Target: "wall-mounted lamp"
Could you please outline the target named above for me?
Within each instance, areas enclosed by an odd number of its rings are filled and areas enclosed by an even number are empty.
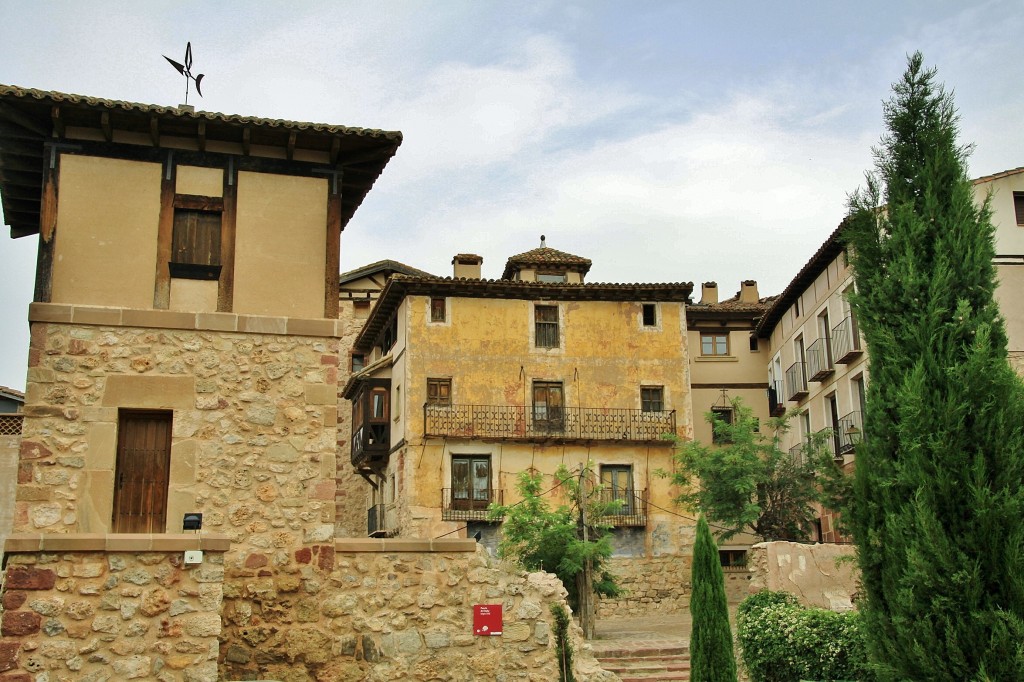
[[[202,513],[193,512],[184,514],[183,521],[183,531],[194,531],[198,532],[202,526]]]

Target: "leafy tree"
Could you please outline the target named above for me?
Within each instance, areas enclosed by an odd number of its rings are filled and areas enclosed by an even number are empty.
[[[592,473],[589,466],[581,472],[571,472],[563,465],[555,472],[555,481],[568,503],[552,508],[542,488],[544,475],[535,470],[522,471],[518,476],[517,487],[522,502],[511,505],[492,505],[488,517],[493,520],[504,519],[498,553],[500,557],[515,560],[528,570],[545,570],[556,575],[567,590],[569,604],[580,617],[584,633],[590,638],[593,633],[593,610],[585,608],[581,596],[592,598],[596,595],[615,597],[622,593],[613,576],[605,567],[612,552],[607,526],[600,522],[602,518],[616,510],[620,502],[600,502],[599,487],[584,485]],[[588,563],[590,576],[587,581]]]
[[[717,548],[704,515],[698,521],[691,573],[691,583],[692,589],[690,605],[692,628],[690,641],[691,673],[690,679],[696,682],[737,682],[737,673],[733,650],[728,608],[724,579]]]
[[[994,298],[993,234],[988,203],[976,207],[966,165],[969,148],[958,144],[958,119],[953,100],[916,52],[883,109],[887,132],[875,152],[876,171],[852,198],[846,232],[859,291],[851,300],[871,354],[871,377],[865,413],[865,437],[857,452],[852,521],[865,594],[862,605],[871,654],[883,679],[974,680],[1024,680],[1024,438],[1024,389],[1007,362],[1006,335]]]
[[[738,398],[732,401],[733,419],[730,424],[710,412],[704,416],[712,426],[719,446],[693,441],[681,441],[675,455],[676,469],[670,476],[673,483],[684,489],[675,501],[688,509],[706,514],[711,523],[718,527],[718,535],[723,541],[741,532],[750,532],[765,540],[807,540],[815,518],[815,502],[833,509],[841,508],[848,483],[827,449],[824,435],[814,435],[805,441],[798,458],[780,449],[780,444],[792,415],[771,419],[763,426]]]

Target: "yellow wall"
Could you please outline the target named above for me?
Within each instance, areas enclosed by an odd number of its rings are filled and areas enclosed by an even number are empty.
[[[996,254],[1019,255],[1024,254],[1024,227],[1017,225],[1014,208],[1013,192],[1024,192],[1024,173],[1018,173],[980,184],[975,186],[975,195],[978,202],[983,201],[987,193],[991,192],[992,221],[996,228]]]
[[[234,309],[235,313],[315,318],[323,317],[325,284],[327,180],[247,172],[239,172],[238,177],[234,290]]]
[[[157,239],[160,207],[160,164],[65,154],[61,156],[59,201],[51,300],[56,303],[71,303],[138,308],[152,308],[155,283]]]
[[[204,196],[219,197],[223,196],[224,170],[217,168],[186,166],[178,166],[176,170],[176,184],[175,191],[180,194],[186,194]]]

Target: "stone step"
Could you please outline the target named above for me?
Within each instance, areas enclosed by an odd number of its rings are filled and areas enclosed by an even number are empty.
[[[627,649],[600,652],[596,655],[604,669],[619,676],[622,682],[654,682],[688,681],[690,677],[690,663],[688,647],[665,647],[651,648]]]
[[[689,657],[689,646],[685,644],[665,643],[667,644],[648,644],[636,646],[616,646],[612,648],[601,648],[597,646],[592,646],[593,655],[597,658],[602,659],[637,658],[668,656],[682,656]]]

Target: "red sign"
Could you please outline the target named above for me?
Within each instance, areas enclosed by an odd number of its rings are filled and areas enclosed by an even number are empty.
[[[502,604],[495,605],[473,605],[473,618],[474,634],[480,636],[498,636],[502,635],[503,625]]]

